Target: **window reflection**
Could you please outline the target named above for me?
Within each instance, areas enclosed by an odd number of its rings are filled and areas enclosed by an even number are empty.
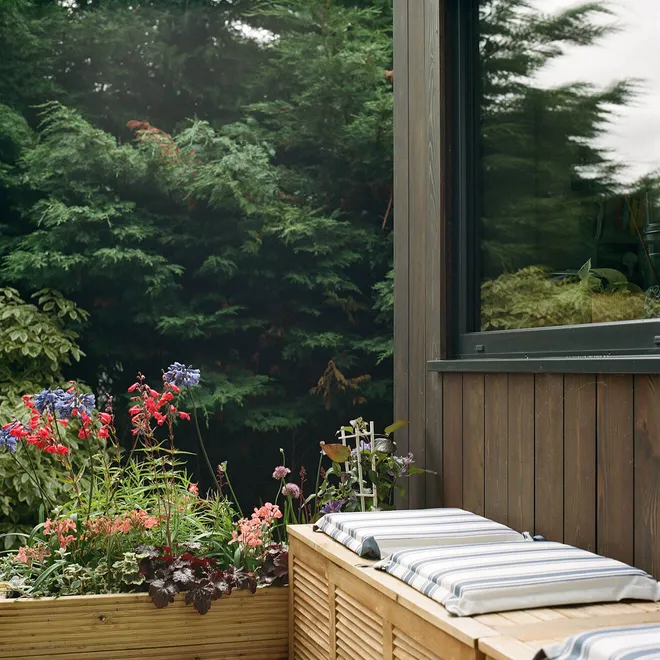
[[[481,0],[479,36],[480,72],[480,202],[478,210],[481,253],[481,330],[493,330],[607,322],[660,317],[660,71],[660,40],[656,37],[660,6],[657,0],[619,0],[615,3],[579,4],[565,0]]]

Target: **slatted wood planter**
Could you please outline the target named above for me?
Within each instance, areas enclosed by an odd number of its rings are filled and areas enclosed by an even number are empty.
[[[498,634],[489,627],[470,618],[460,618],[449,615],[443,607],[391,576],[370,568],[374,562],[362,559],[325,535],[313,532],[310,526],[291,526],[289,530],[290,538],[289,567],[291,599],[290,660],[483,660],[477,644],[480,637]]]
[[[238,591],[213,603],[210,611],[202,616],[190,606],[186,606],[181,595],[165,609],[157,611],[146,594],[127,594],[34,599],[14,599],[0,600],[0,659],[32,658],[38,660],[150,660],[231,660],[236,659],[285,660],[288,656],[288,588],[261,588],[254,595],[246,591]]]
[[[290,660],[532,660],[537,651],[545,645],[584,630],[645,623],[660,623],[660,603],[634,602],[532,609],[464,617],[452,616],[440,605],[394,577],[372,569],[374,562],[359,557],[327,536],[302,525],[289,527],[290,541],[289,563],[290,577]]]

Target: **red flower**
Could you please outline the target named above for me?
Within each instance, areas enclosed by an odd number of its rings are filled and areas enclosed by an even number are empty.
[[[136,382],[129,387],[127,391],[129,392],[133,392],[139,387],[139,383]]]
[[[85,440],[89,438],[91,433],[89,429],[85,427],[84,427],[79,430],[78,434],[78,438],[84,440]]]
[[[190,421],[190,414],[186,412],[180,411],[178,412],[178,416],[182,419],[189,421]]]
[[[167,417],[161,413],[157,411],[153,413],[153,415],[159,425],[163,425],[167,419]]]
[[[103,439],[107,439],[109,436],[109,431],[107,426],[103,426],[99,429],[98,433],[98,437]]]
[[[167,392],[164,392],[161,399],[163,402],[167,402],[172,400],[175,396],[171,393],[173,392],[165,391]]]
[[[67,421],[69,420],[62,419],[58,419],[57,422],[64,427],[67,427],[69,422]]]
[[[29,435],[29,433],[24,427],[20,425],[16,425],[11,429],[9,433],[14,437],[19,438],[25,437]],[[6,426],[2,428],[7,428]]]
[[[99,413],[99,418],[103,424],[111,424],[112,422],[112,415],[104,412],[100,412],[102,413]]]
[[[141,407],[136,405],[137,406],[132,406],[128,411],[131,416],[134,416],[139,414],[143,411]]]

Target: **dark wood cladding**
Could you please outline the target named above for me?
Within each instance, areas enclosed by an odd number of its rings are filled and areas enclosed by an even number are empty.
[[[441,488],[435,498],[409,499],[412,507],[459,506],[514,527],[632,563],[660,577],[660,377],[644,375],[453,374],[435,373],[444,396],[436,435],[442,438],[442,447],[432,454],[427,452],[426,467],[441,474]],[[410,425],[411,438],[425,430]],[[445,462],[428,462],[430,455],[443,457]]]
[[[413,507],[460,506],[528,531],[631,562],[660,578],[660,376],[644,374],[532,373],[456,373],[427,371],[427,361],[448,358],[448,282],[450,274],[447,234],[452,222],[447,207],[447,164],[451,147],[445,134],[444,0],[394,0],[395,210],[395,417],[410,420],[407,428],[396,433],[400,452],[413,451],[418,465],[433,472],[412,479],[403,504]]]

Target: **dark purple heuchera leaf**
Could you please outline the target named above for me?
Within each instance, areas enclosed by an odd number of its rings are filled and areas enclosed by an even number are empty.
[[[194,608],[202,615],[207,613],[211,606],[211,602],[220,596],[215,587],[212,583],[205,583],[195,587],[187,591],[185,599],[186,604],[193,604]]]
[[[177,592],[176,586],[172,582],[168,582],[161,579],[152,581],[149,585],[149,593],[155,606],[158,608],[165,608],[170,603],[174,601],[174,597]]]
[[[261,573],[261,578],[264,583],[270,585],[274,583],[283,584],[287,583],[288,579],[288,551],[284,545],[274,544],[265,549],[265,558]]]
[[[184,567],[173,571],[172,574],[172,579],[176,584],[178,588],[182,591],[190,588],[195,582],[195,576],[193,572],[190,568]]]

